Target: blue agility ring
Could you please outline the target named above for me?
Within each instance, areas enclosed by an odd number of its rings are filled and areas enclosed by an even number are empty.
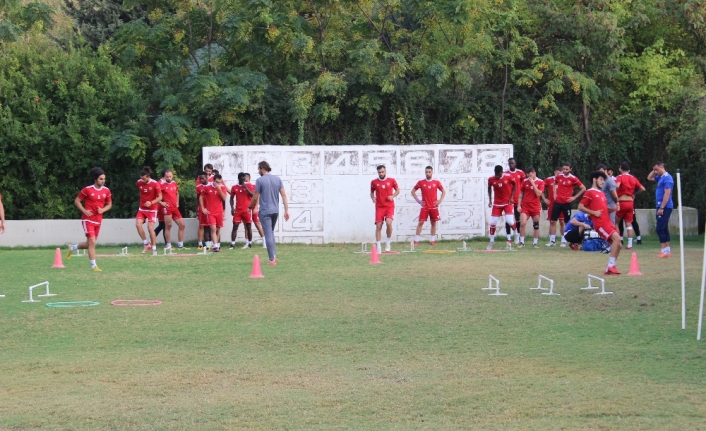
[[[66,302],[55,302],[47,303],[46,306],[56,308],[68,308],[79,307],[96,306],[100,304],[99,302],[95,301],[68,301]]]

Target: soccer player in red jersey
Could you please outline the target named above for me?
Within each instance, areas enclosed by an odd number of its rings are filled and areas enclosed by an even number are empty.
[[[207,248],[211,241],[210,234],[210,229],[204,230],[203,219],[200,206],[198,203],[198,186],[202,183],[200,178],[201,176],[201,172],[199,172],[195,180],[195,185],[197,189],[197,218],[199,222],[198,233],[197,235],[198,239],[198,251],[203,250],[203,244],[204,238],[207,243]],[[206,176],[206,182],[208,183],[213,182],[213,165],[209,163],[209,164],[204,165],[204,170],[202,171]]]
[[[104,213],[110,210],[112,206],[112,196],[110,190],[104,186],[105,182],[105,173],[100,167],[95,167],[90,170],[89,174],[93,184],[82,189],[79,193],[74,202],[75,205],[82,214],[82,225],[87,241],[71,245],[66,256],[69,260],[73,252],[79,249],[87,249],[90,262],[93,271],[100,272],[101,270],[96,263],[96,253],[95,248]]]
[[[414,243],[417,247],[424,222],[429,218],[431,225],[431,230],[430,245],[436,245],[436,222],[440,220],[439,206],[445,197],[446,191],[440,181],[432,179],[433,173],[433,169],[430,165],[425,168],[425,179],[418,181],[411,191],[411,193],[415,200],[422,205],[420,212]],[[422,199],[417,198],[416,191],[421,188]],[[442,193],[441,198],[437,197],[439,189]]]
[[[630,166],[625,162],[620,165],[619,169],[621,173],[616,179],[618,200],[620,207],[616,215],[616,225],[620,225],[621,221],[625,221],[628,238],[627,250],[633,249],[633,235],[634,209],[634,199],[636,195],[646,190],[644,186],[640,183],[638,179],[630,174]]]
[[[252,220],[262,240],[262,247],[267,250],[267,245],[265,239],[264,231],[259,217],[259,201],[251,211]],[[245,190],[251,198],[254,196],[255,185],[250,182],[251,177],[249,173],[245,173],[245,182],[247,185]]]
[[[515,193],[513,201],[519,204],[520,200],[519,200],[521,189],[522,183],[527,176],[523,170],[517,169],[516,159],[512,158],[509,158],[508,161],[509,170],[504,173],[507,174],[515,181],[516,185]],[[515,207],[514,211],[515,221],[520,220],[521,214],[520,216],[519,205]],[[513,233],[510,224],[506,223],[505,225],[507,234],[510,235]],[[516,237],[516,243],[520,243],[519,234]]]
[[[162,199],[162,193],[159,183],[151,178],[152,169],[146,166],[144,166],[140,174],[140,179],[135,183],[140,193],[140,201],[138,211],[136,215],[136,227],[139,235],[143,241],[144,247],[142,254],[147,252],[151,245],[153,257],[157,255],[156,246],[156,235],[154,230],[157,219],[157,213],[160,207],[158,204]],[[147,239],[142,226],[147,222],[150,239]]]
[[[562,166],[562,173],[555,176],[553,184],[553,192],[555,198],[550,216],[550,241],[546,246],[554,246],[556,243],[556,224],[560,214],[563,214],[565,220],[570,220],[572,203],[582,195],[586,190],[586,188],[577,177],[571,174],[572,167],[569,162],[564,162]],[[572,195],[575,187],[579,188],[578,194]],[[565,241],[562,241],[562,246],[565,246]]]
[[[539,230],[539,221],[542,208],[541,201],[548,202],[544,195],[544,181],[536,176],[536,170],[531,166],[527,171],[528,175],[521,185],[520,199],[518,205],[518,210],[521,214],[520,225],[520,241],[518,247],[520,248],[524,247],[524,240],[526,232],[526,226],[529,219],[532,219],[534,232],[533,237],[533,248],[538,248]]]
[[[254,185],[246,182],[246,174],[242,172],[238,174],[238,184],[233,186],[230,193],[230,200],[231,214],[233,217],[233,226],[231,236],[231,241],[230,250],[234,249],[237,236],[237,231],[240,223],[243,223],[245,232],[245,244],[242,249],[250,248],[252,240],[252,212],[248,209],[252,199],[252,194],[247,192],[248,188],[251,192],[255,189]]]
[[[386,177],[386,167],[383,165],[377,165],[378,178],[371,181],[370,192],[370,196],[375,206],[376,244],[379,253],[381,253],[381,236],[383,221],[386,225],[386,251],[391,251],[392,223],[394,217],[395,205],[394,200],[400,192],[397,182],[392,178]]]
[[[488,179],[488,187],[489,207],[492,208],[490,223],[490,241],[487,250],[492,250],[495,239],[495,234],[498,220],[504,213],[506,223],[510,224],[513,230],[517,229],[514,217],[514,199],[516,183],[510,176],[504,173],[501,165],[496,165],[494,169],[495,175]],[[512,242],[511,235],[507,234],[507,241],[509,247]]]
[[[221,174],[215,174],[213,182],[204,187],[202,186],[199,193],[199,202],[205,223],[204,230],[207,225],[210,228],[213,245],[213,252],[220,252],[220,244],[219,240],[220,230],[223,226],[224,211],[223,206],[228,192],[227,187],[223,181]]]
[[[553,208],[554,198],[554,184],[555,178],[562,174],[562,166],[558,166],[554,168],[554,175],[544,179],[545,190],[547,191],[547,200],[548,204],[547,215],[546,221],[550,221]],[[565,225],[564,214],[562,213],[559,217],[558,221],[560,225],[560,231],[563,232],[565,231]],[[563,247],[566,241],[562,235],[562,245]]]
[[[605,173],[599,171],[595,171],[590,174],[592,184],[592,188],[585,193],[578,206],[578,210],[590,215],[594,230],[605,240],[611,244],[609,262],[604,274],[608,275],[612,274],[616,275],[620,274],[616,267],[616,261],[621,249],[620,237],[614,225],[611,221],[605,195],[602,190],[606,177]]]
[[[173,171],[165,168],[162,172],[162,178],[159,182],[163,198],[159,203],[161,207],[159,212],[161,213],[165,223],[165,236],[166,248],[171,248],[171,234],[172,222],[178,226],[178,248],[183,250],[184,246],[183,242],[184,240],[185,224],[179,209],[179,192],[178,185],[174,179]]]
[[[2,196],[0,193],[0,234],[4,233],[5,229],[5,220],[4,207],[2,201]]]

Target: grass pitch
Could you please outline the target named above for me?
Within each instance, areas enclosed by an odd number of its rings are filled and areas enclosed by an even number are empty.
[[[579,289],[587,285],[587,273],[602,275],[608,256],[557,248],[498,253],[404,254],[381,257],[383,265],[368,265],[368,255],[353,254],[360,246],[278,246],[278,267],[263,266],[264,279],[248,279],[255,252],[265,263],[267,255],[259,248],[192,257],[153,257],[138,254],[130,257],[98,258],[102,273],[90,273],[87,258],[72,258],[65,269],[51,269],[54,250],[1,250],[0,299],[0,429],[143,430],[241,430],[418,429],[557,430],[561,429],[674,430],[706,429],[706,344],[695,340],[704,237],[687,242],[688,331],[681,330],[678,243],[672,259],[657,260],[658,244],[650,241],[636,248],[644,277],[606,277],[606,288],[616,294],[604,297]],[[34,304],[22,303],[29,285],[48,280],[56,296]],[[559,296],[548,297],[532,290],[540,273],[554,279]],[[163,305],[150,307],[111,307],[114,299],[159,299]],[[100,301],[96,307],[53,309],[45,303],[74,300]],[[490,297],[485,290],[489,273],[499,278],[506,297]],[[627,274],[630,254],[624,251],[617,266]],[[102,254],[117,254],[119,246],[99,249]],[[459,243],[440,243],[436,248],[455,249]],[[474,242],[468,245],[482,249],[486,243]]]

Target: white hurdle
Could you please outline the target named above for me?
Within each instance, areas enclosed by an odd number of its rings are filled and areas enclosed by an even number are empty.
[[[601,292],[594,293],[597,295],[610,295],[614,293],[605,291],[605,279],[589,274],[588,275],[588,286],[580,289],[583,290],[591,290],[598,289],[598,286],[593,286],[591,282],[592,279],[597,280],[601,282]]]
[[[170,256],[177,255],[177,253],[174,253],[172,247],[165,247],[163,253],[164,256]]]
[[[116,256],[127,256],[129,255],[128,251],[128,247],[123,247],[120,253],[116,254]]]
[[[367,248],[368,243],[363,242],[361,246],[361,251],[353,252],[356,254],[365,254],[371,252]]]
[[[489,275],[489,285],[487,288],[483,288],[480,290],[492,290],[496,291],[494,293],[490,293],[489,296],[504,296],[508,295],[505,293],[501,293],[500,290],[499,280],[491,275]],[[493,287],[493,282],[495,282],[495,287]]]
[[[530,290],[549,290],[549,292],[542,292],[542,295],[554,295],[558,296],[561,294],[556,293],[553,291],[554,285],[554,280],[540,274],[538,278],[538,283],[537,287],[530,288]],[[549,289],[542,287],[542,280],[544,280],[550,283],[550,287]]]
[[[466,241],[462,241],[463,247],[459,248],[456,249],[457,252],[471,252],[474,250],[470,248],[467,248],[467,244]]]
[[[414,244],[414,241],[410,241],[410,250],[403,250],[402,253],[412,253],[416,252]]]
[[[23,300],[22,302],[30,303],[35,302],[42,302],[39,300],[34,300],[33,295],[33,289],[34,289],[41,286],[46,286],[46,293],[37,295],[39,297],[45,297],[56,296],[56,294],[54,294],[50,293],[49,288],[49,283],[50,282],[46,281],[32,286],[29,286],[29,300]]]
[[[82,250],[80,249],[78,249],[73,252],[72,253],[72,257],[87,257],[87,251],[86,249]]]

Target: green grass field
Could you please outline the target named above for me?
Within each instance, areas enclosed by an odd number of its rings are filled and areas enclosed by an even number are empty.
[[[98,258],[102,273],[91,273],[86,257],[65,260],[66,269],[51,269],[54,250],[0,250],[0,329],[0,429],[85,430],[331,430],[445,429],[526,430],[706,430],[706,342],[695,341],[704,237],[687,241],[688,330],[681,330],[678,243],[674,243],[672,260],[657,259],[658,245],[652,240],[636,248],[644,277],[607,277],[607,289],[616,293],[603,298],[585,290],[587,273],[602,274],[608,256],[557,248],[500,253],[406,254],[382,257],[383,265],[369,265],[367,255],[353,254],[360,246],[279,246],[276,268],[263,265],[264,279],[248,279],[255,252],[265,261],[263,249],[227,251],[211,256]],[[32,304],[23,303],[29,285],[48,280],[57,296]],[[552,277],[561,296],[549,297],[530,290],[540,273]],[[164,304],[154,307],[111,307],[114,299],[159,299]],[[46,307],[48,301],[99,300],[100,306],[62,309]],[[489,273],[499,278],[506,297],[492,297],[480,288],[487,286]],[[630,253],[623,253],[617,266],[627,274]],[[440,243],[437,248],[454,249],[458,243]],[[99,253],[116,253],[119,247],[105,247]]]

